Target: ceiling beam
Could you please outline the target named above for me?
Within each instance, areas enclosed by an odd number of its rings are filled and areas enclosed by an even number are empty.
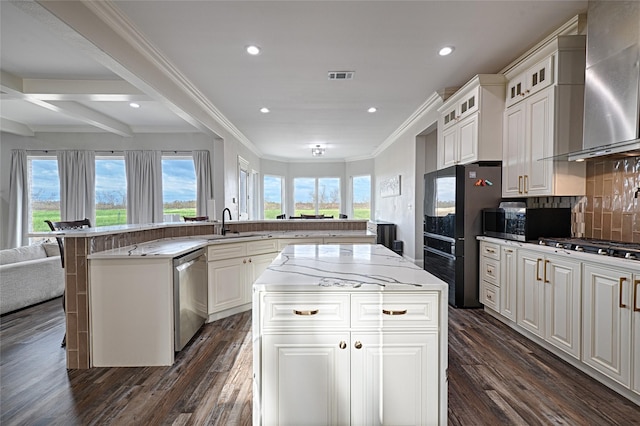
[[[34,132],[25,124],[14,121],[4,118],[0,118],[0,131],[18,135],[21,136],[34,136]]]
[[[109,132],[117,134],[121,136],[129,137],[133,137],[133,132],[129,126],[123,123],[73,101],[52,101],[48,102],[40,101],[32,102],[58,112],[62,113],[80,120],[86,123]]]

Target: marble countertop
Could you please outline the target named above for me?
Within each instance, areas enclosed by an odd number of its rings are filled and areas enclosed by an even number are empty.
[[[613,267],[618,267],[629,268],[640,273],[640,261],[620,258],[619,257],[605,256],[560,248],[545,246],[530,242],[522,242],[492,237],[482,236],[478,236],[476,240],[483,241],[492,242],[503,245],[546,253],[564,256],[569,259],[573,259],[577,261],[586,262],[592,262],[605,263]]]
[[[353,237],[376,236],[368,231],[334,231],[289,231],[275,232],[271,231],[238,233],[231,233],[224,236],[216,234],[162,239],[94,253],[89,255],[87,259],[112,259],[135,258],[174,258],[198,249],[213,245],[253,241],[275,238],[296,238]]]
[[[319,245],[311,244],[309,245],[290,245],[284,248],[263,274],[254,282],[254,289],[262,291],[317,291],[322,288],[329,291],[361,289],[375,291],[388,290],[399,291],[447,291],[448,285],[441,280],[381,245],[355,244],[333,244]]]

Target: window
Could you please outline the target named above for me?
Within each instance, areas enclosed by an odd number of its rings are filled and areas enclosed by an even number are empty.
[[[52,156],[42,157],[32,157],[30,155],[27,159],[28,165],[28,192],[29,214],[30,221],[29,228],[30,232],[50,231],[48,225],[44,222],[45,220],[60,221],[60,184],[58,170],[57,158]]]
[[[249,220],[249,196],[250,192],[249,165],[248,161],[239,156],[238,159],[238,200],[239,220]]]
[[[197,189],[194,161],[191,156],[186,157],[174,156],[163,156],[162,161],[163,208],[164,221],[180,221],[182,216],[196,216],[196,210]]]
[[[283,177],[277,176],[265,175],[263,181],[263,190],[264,208],[263,213],[264,219],[274,219],[279,215],[283,213],[283,199],[284,201],[283,192]]]
[[[340,211],[340,178],[294,178],[294,200],[295,208],[294,215],[298,216],[307,214],[312,215],[317,214],[332,215],[337,218]]]
[[[124,157],[96,157],[95,162],[95,199],[96,221],[95,226],[105,226],[127,224],[127,212],[126,208],[127,194],[126,186],[127,188],[125,165]]]
[[[352,179],[353,208],[352,215],[354,219],[371,219],[371,178],[370,174],[365,176],[354,176]]]

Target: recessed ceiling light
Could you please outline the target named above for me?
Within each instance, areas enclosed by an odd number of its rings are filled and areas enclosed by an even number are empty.
[[[138,103],[132,102],[129,105],[130,107],[135,108],[140,108],[140,105]]]
[[[452,53],[454,49],[454,47],[449,46],[445,46],[439,50],[439,55],[442,56],[446,56]]]
[[[251,55],[258,55],[261,51],[260,47],[259,47],[255,45],[250,45],[246,47],[246,49],[247,53]]]
[[[270,112],[271,111],[267,108],[265,107],[261,107],[263,108],[260,108],[260,112],[266,114]]]
[[[370,113],[375,113],[377,110],[377,108],[373,107],[369,107],[367,111]]]

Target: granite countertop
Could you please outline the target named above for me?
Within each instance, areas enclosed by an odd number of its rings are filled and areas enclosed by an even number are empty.
[[[334,231],[289,231],[275,232],[271,231],[238,233],[230,233],[225,236],[214,234],[189,237],[182,237],[162,239],[94,253],[89,255],[87,259],[111,259],[134,258],[174,258],[198,249],[213,245],[253,241],[275,238],[294,238],[353,237],[376,236],[368,231]]]
[[[359,289],[374,291],[389,290],[398,291],[446,291],[448,287],[446,283],[383,246],[363,244],[333,244],[321,245],[311,244],[309,245],[290,245],[284,248],[263,274],[254,282],[254,289],[264,291],[316,291],[323,289],[334,291]]]

